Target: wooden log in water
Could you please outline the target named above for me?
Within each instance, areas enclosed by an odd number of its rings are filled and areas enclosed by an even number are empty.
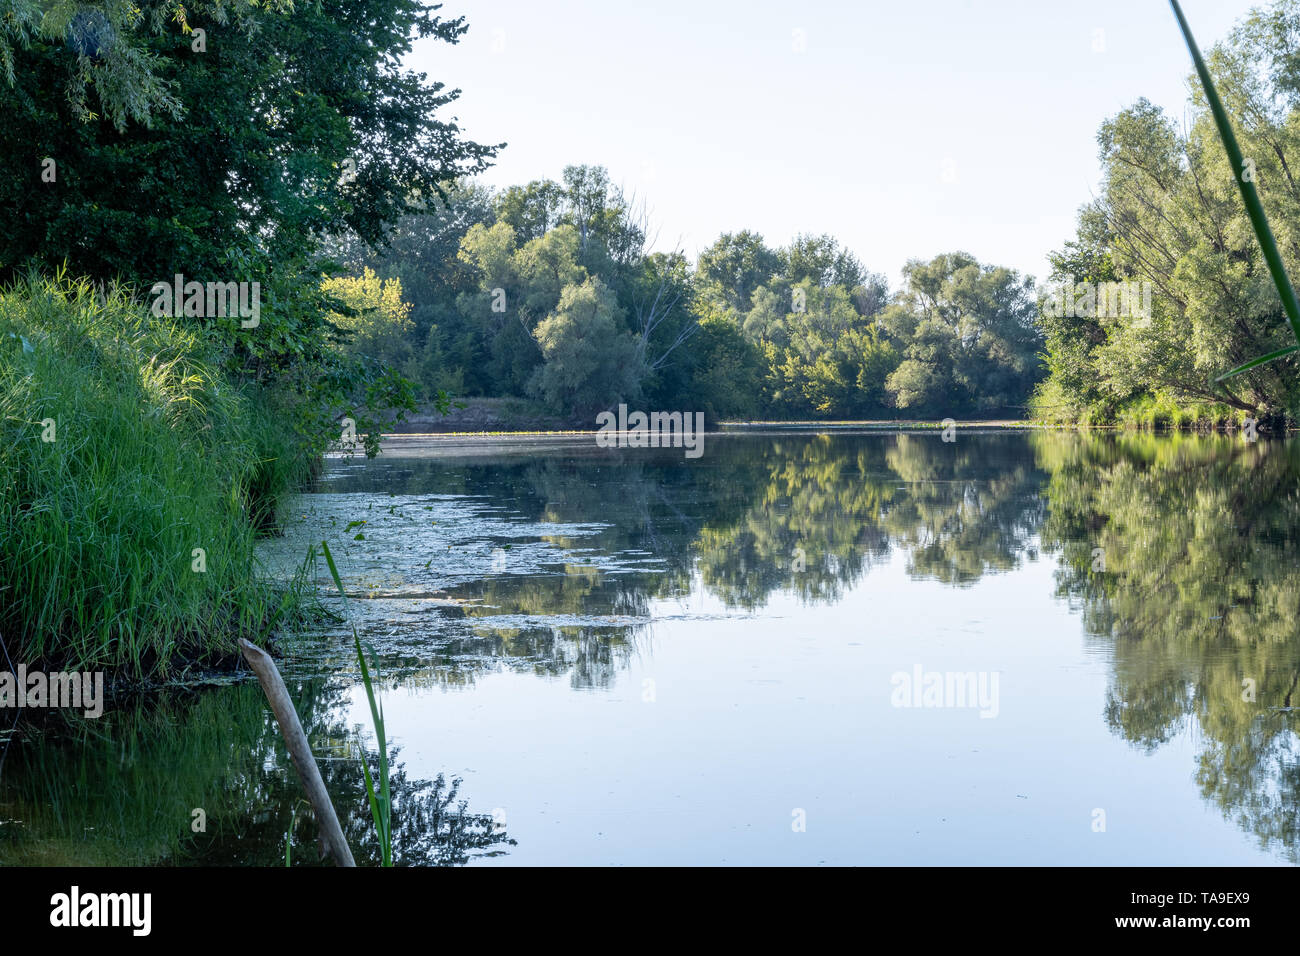
[[[245,658],[256,675],[267,697],[280,728],[290,755],[319,824],[321,841],[324,848],[340,866],[355,867],[355,861],[343,835],[342,830],[297,714],[278,669],[271,658],[264,650],[241,638],[239,644]]]

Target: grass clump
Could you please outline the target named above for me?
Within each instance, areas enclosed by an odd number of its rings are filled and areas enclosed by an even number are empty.
[[[255,526],[263,522],[290,478],[292,451],[266,406],[223,378],[199,328],[183,319],[158,318],[120,289],[97,293],[88,283],[30,276],[0,292],[0,629],[15,663],[111,671],[110,680],[165,676],[180,663],[206,663],[234,653],[234,637],[261,631],[286,605],[256,573]]]

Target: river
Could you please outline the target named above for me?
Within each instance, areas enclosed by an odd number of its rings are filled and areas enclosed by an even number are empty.
[[[354,622],[379,661],[386,727],[401,770],[394,787],[398,864],[1280,864],[1300,859],[1300,754],[1294,696],[1300,669],[1300,443],[1219,437],[960,429],[956,436],[867,432],[710,434],[699,459],[675,449],[597,448],[590,436],[519,439],[396,438],[376,460],[331,457],[320,480],[282,515],[284,535],[264,542],[265,573],[287,580],[314,542],[329,541],[350,598],[333,598],[323,563],[310,571],[339,622],[281,642],[283,670],[360,864],[375,860],[357,753],[376,746],[346,622]],[[0,745],[0,863],[283,864],[291,818],[295,864],[317,864],[311,820],[256,682],[224,676],[114,703],[100,720],[30,714]]]

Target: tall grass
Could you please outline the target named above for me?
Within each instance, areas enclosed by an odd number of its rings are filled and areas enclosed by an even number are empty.
[[[0,291],[0,630],[15,661],[87,670],[104,669],[127,681],[169,674],[179,662],[203,662],[233,653],[233,637],[260,630],[286,608],[256,571],[255,531],[292,475],[284,429],[268,409],[223,379],[199,329],[180,320],[158,319],[119,289],[100,297],[89,284],[60,277],[31,277]]]

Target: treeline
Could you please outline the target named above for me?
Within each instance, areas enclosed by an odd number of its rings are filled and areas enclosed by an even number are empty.
[[[679,253],[649,253],[648,222],[597,167],[569,167],[559,183],[544,179],[496,193],[468,184],[455,187],[451,204],[403,218],[392,246],[375,253],[355,241],[337,248],[344,266],[359,278],[342,281],[362,314],[355,347],[390,359],[427,393],[528,396],[578,418],[621,401],[706,410],[712,417],[818,418],[1012,416],[1044,421],[1210,428],[1255,420],[1265,428],[1300,418],[1300,384],[1294,355],[1221,383],[1217,377],[1246,361],[1292,344],[1285,316],[1239,195],[1237,176],[1256,183],[1291,274],[1300,266],[1300,141],[1300,0],[1280,0],[1253,12],[1207,58],[1247,160],[1232,170],[1196,82],[1186,128],[1144,99],[1104,123],[1097,135],[1104,174],[1098,197],[1081,210],[1076,236],[1050,257],[1052,270],[1044,286],[958,252],[908,264],[895,291],[830,236],[801,236],[777,249],[750,231],[725,234],[690,263]]]
[[[596,166],[569,166],[559,181],[541,180],[495,192],[470,182],[456,186],[446,203],[432,203],[399,221],[390,244],[377,251],[358,240],[336,242],[333,251],[352,277],[333,280],[328,288],[351,307],[335,320],[355,333],[352,347],[401,371],[427,395],[527,396],[577,420],[621,402],[705,411],[710,417],[834,418],[1020,415],[1042,371],[1032,280],[958,252],[908,264],[897,292],[829,235],[801,235],[786,247],[772,247],[750,230],[722,236],[691,264],[680,252],[651,252],[649,218]]]

